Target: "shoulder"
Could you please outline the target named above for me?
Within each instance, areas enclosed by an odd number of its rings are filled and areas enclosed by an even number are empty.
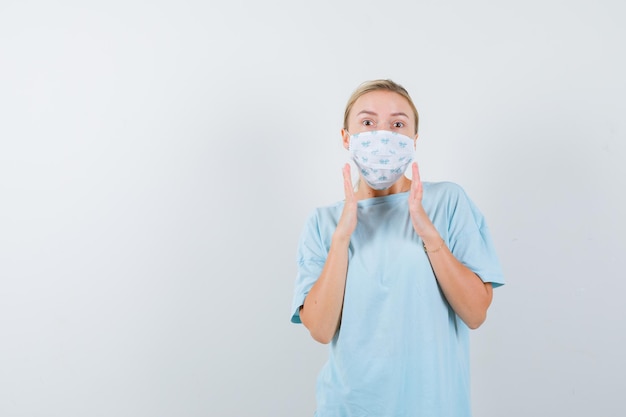
[[[437,182],[423,183],[424,191],[424,204],[430,206],[445,209],[451,215],[458,215],[462,213],[466,213],[478,219],[482,216],[478,208],[462,186],[453,182],[446,181],[442,182]]]
[[[333,218],[340,214],[343,208],[344,201],[339,201],[334,203],[326,205],[315,207],[309,215],[319,221],[329,218]]]
[[[321,259],[325,257],[330,244],[331,239],[341,213],[343,202],[339,202],[331,205],[317,207],[310,211],[306,220],[300,236],[300,243],[299,245],[302,258]]]
[[[423,187],[425,195],[439,199],[454,200],[462,199],[466,199],[467,195],[464,189],[458,184],[453,182],[447,181],[443,181],[441,182],[423,182]]]
[[[309,228],[322,229],[330,225],[331,226],[336,223],[341,213],[343,206],[343,200],[332,204],[316,207],[310,211],[307,217],[306,223]]]

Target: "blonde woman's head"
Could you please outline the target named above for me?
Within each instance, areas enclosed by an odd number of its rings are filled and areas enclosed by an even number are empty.
[[[358,86],[349,99],[344,114],[344,123],[343,127],[346,131],[349,130],[349,125],[351,112],[357,100],[366,94],[376,91],[387,91],[395,93],[403,97],[407,101],[412,113],[414,125],[414,130],[413,134],[417,136],[418,129],[419,117],[418,112],[407,90],[402,86],[388,79],[379,79],[375,80],[367,81]]]

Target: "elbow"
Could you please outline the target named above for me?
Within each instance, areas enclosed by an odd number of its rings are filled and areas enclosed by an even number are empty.
[[[303,322],[309,331],[312,338],[316,341],[322,344],[329,344],[334,337],[337,330],[337,328],[333,328],[326,326],[315,325],[310,323]]]
[[[332,329],[329,327],[320,325],[314,321],[312,322],[308,316],[304,314],[304,309],[301,309],[300,313],[300,317],[303,324],[307,329],[314,340],[322,344],[327,344],[331,342],[335,334],[337,329]]]
[[[468,329],[474,330],[478,329],[483,323],[485,321],[472,321],[470,322],[466,322],[466,325],[470,328]]]
[[[474,315],[474,316],[466,320],[464,320],[465,323],[471,330],[475,330],[479,328],[486,320],[486,312],[483,313]]]
[[[463,320],[470,329],[475,330],[477,329],[486,321],[488,309],[492,301],[493,295],[493,291],[491,283],[485,283],[485,296],[480,304],[476,306],[472,312],[471,316]]]
[[[332,335],[328,332],[315,331],[311,330],[310,329],[310,334],[313,339],[319,343],[324,344],[329,344],[332,340],[334,336],[334,334]]]

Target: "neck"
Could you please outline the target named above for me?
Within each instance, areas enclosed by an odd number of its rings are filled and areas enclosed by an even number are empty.
[[[404,175],[389,188],[384,190],[377,190],[370,187],[364,179],[360,179],[359,183],[358,188],[355,193],[356,200],[361,200],[370,198],[381,197],[389,195],[394,194],[405,192],[410,190],[411,184],[411,180]]]

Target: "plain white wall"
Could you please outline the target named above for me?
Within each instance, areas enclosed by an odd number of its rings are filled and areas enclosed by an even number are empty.
[[[341,165],[348,159],[339,138],[344,103],[360,81],[388,77],[408,87],[422,115],[418,156],[424,180],[452,180],[462,185],[487,216],[509,284],[497,290],[487,323],[472,334],[473,402],[476,416],[623,415],[624,335],[624,273],[626,120],[623,3],[617,0],[496,2],[328,1],[155,1],[1,1],[0,8],[0,416],[312,416],[316,375],[326,356],[326,347],[315,343],[303,328],[289,323],[297,238],[311,209],[341,199]]]

